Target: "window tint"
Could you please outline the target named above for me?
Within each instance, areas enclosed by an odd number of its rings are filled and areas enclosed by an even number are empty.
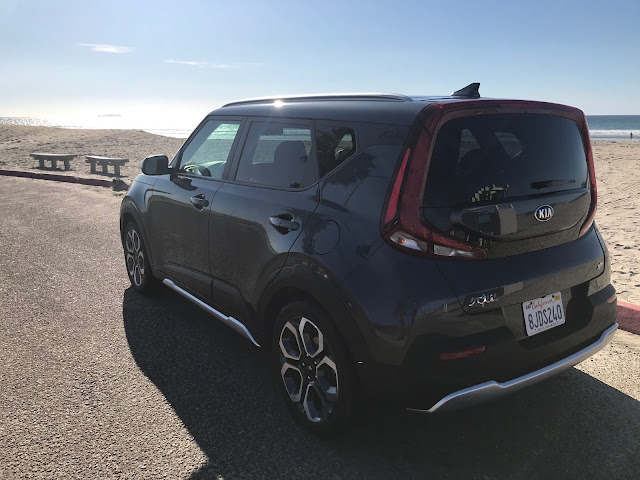
[[[336,167],[345,160],[354,154],[356,150],[355,137],[354,131],[350,128],[335,126],[318,126],[316,129],[316,140],[318,156],[319,172],[321,178]]]
[[[191,175],[203,176],[217,179],[221,178],[240,127],[240,122],[226,122],[215,120],[210,120],[201,129],[183,151],[179,172]]]
[[[587,164],[581,135],[575,122],[563,117],[539,114],[489,114],[454,119],[444,124],[440,130],[436,139],[424,195],[424,207],[452,207],[478,202],[498,201],[504,199],[587,187]]]
[[[310,157],[312,150],[311,130],[309,126],[292,124],[261,122],[253,122],[251,126],[243,149],[235,179],[238,181],[270,186],[289,188],[304,188],[314,183],[315,171]]]

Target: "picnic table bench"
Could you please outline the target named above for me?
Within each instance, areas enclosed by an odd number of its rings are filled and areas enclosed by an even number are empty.
[[[30,156],[35,159],[39,160],[39,167],[44,169],[44,161],[46,160],[51,161],[52,168],[57,168],[57,161],[63,161],[65,166],[65,170],[70,170],[70,160],[74,159],[77,155],[63,154],[34,153],[31,153]]]
[[[98,156],[93,156],[85,155],[86,159],[86,163],[91,163],[90,172],[92,173],[96,173],[96,164],[100,164],[102,168],[102,173],[107,174],[108,172],[108,166],[111,165],[114,167],[114,172],[115,176],[120,176],[120,167],[129,161],[128,159],[124,158],[113,158]]]

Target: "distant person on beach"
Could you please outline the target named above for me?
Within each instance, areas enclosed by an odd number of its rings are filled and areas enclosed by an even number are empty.
[[[634,133],[630,132],[630,138],[633,139],[633,134]]]

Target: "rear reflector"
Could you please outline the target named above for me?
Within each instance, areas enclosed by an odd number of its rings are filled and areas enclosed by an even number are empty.
[[[481,354],[481,353],[485,352],[486,348],[485,346],[475,347],[470,349],[466,349],[461,351],[444,353],[439,356],[439,360],[451,360],[465,358]]]

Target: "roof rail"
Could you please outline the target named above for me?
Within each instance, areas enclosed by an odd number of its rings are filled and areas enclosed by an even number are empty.
[[[450,95],[453,97],[458,97],[479,98],[480,96],[479,91],[480,83],[472,83],[459,90],[455,91]]]
[[[412,98],[408,96],[400,94],[384,93],[339,93],[335,94],[319,94],[297,95],[275,96],[247,99],[226,103],[223,107],[239,105],[244,105],[274,102],[278,100],[291,102],[300,101],[322,101],[353,100],[376,100],[380,101],[413,102]]]

